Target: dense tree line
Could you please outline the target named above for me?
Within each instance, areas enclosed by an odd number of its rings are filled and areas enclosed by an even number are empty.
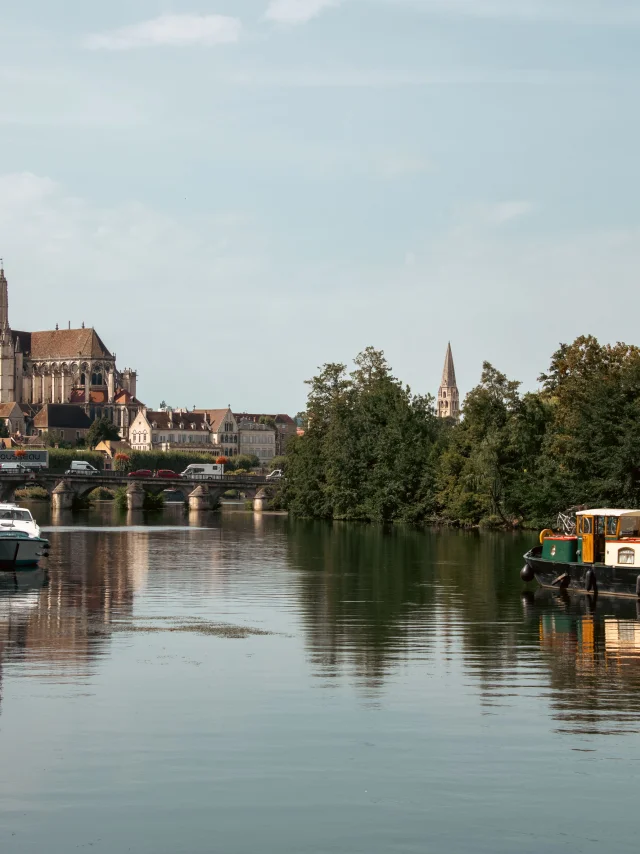
[[[355,359],[355,370],[349,374],[343,364],[326,364],[310,382],[305,435],[289,442],[283,498],[295,516],[380,521],[417,521],[434,520],[465,525],[490,524],[546,524],[559,511],[575,504],[640,506],[640,349],[623,344],[602,345],[590,335],[562,345],[552,357],[548,371],[540,376],[540,390],[522,394],[519,384],[484,362],[480,383],[466,396],[461,423],[436,419],[433,398],[417,396],[393,376],[381,352],[369,347]]]

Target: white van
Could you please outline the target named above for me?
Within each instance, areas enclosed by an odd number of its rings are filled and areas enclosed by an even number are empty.
[[[75,474],[78,475],[82,474],[87,475],[99,474],[99,470],[86,461],[72,461],[69,469],[64,473],[67,475],[71,475]]]
[[[224,475],[224,464],[190,464],[179,476],[184,478],[207,479],[211,479],[221,477]]]
[[[28,470],[24,463],[20,462],[15,462],[4,462],[0,464],[0,471],[5,472],[24,472]]]

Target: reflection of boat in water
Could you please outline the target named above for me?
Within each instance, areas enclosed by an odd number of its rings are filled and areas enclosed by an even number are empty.
[[[28,613],[38,607],[40,592],[48,583],[47,573],[41,569],[34,568],[19,573],[11,574],[0,574],[0,620],[21,613]]]
[[[28,509],[20,507],[14,504],[0,504],[0,570],[13,570],[18,568],[31,567],[37,565],[41,557],[47,554],[49,545],[48,540],[41,537],[40,529]]]
[[[522,581],[529,582],[535,578],[541,586],[592,594],[603,593],[612,595],[640,597],[640,510],[606,509],[580,510],[571,516],[563,516],[563,529],[559,534],[547,529],[540,534],[540,544],[525,554],[526,565],[521,572]]]
[[[597,733],[637,733],[640,727],[640,604],[621,597],[597,599],[542,589],[523,597],[524,613],[530,625],[535,628],[544,669],[548,674],[550,692],[548,696],[551,712],[563,731],[580,731],[583,735]]]

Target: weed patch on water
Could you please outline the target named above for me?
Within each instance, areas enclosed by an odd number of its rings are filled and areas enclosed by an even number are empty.
[[[278,633],[254,627],[204,621],[193,621],[189,622],[177,623],[171,625],[142,625],[132,622],[120,622],[112,624],[111,631],[116,632],[161,633],[186,633],[238,639],[242,639],[252,636],[271,636]]]

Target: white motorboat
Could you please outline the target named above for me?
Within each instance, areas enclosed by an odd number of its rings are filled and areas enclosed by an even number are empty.
[[[40,529],[29,510],[14,504],[0,504],[0,570],[13,569],[23,567],[35,566],[48,551],[49,545],[48,540],[41,537]]]

